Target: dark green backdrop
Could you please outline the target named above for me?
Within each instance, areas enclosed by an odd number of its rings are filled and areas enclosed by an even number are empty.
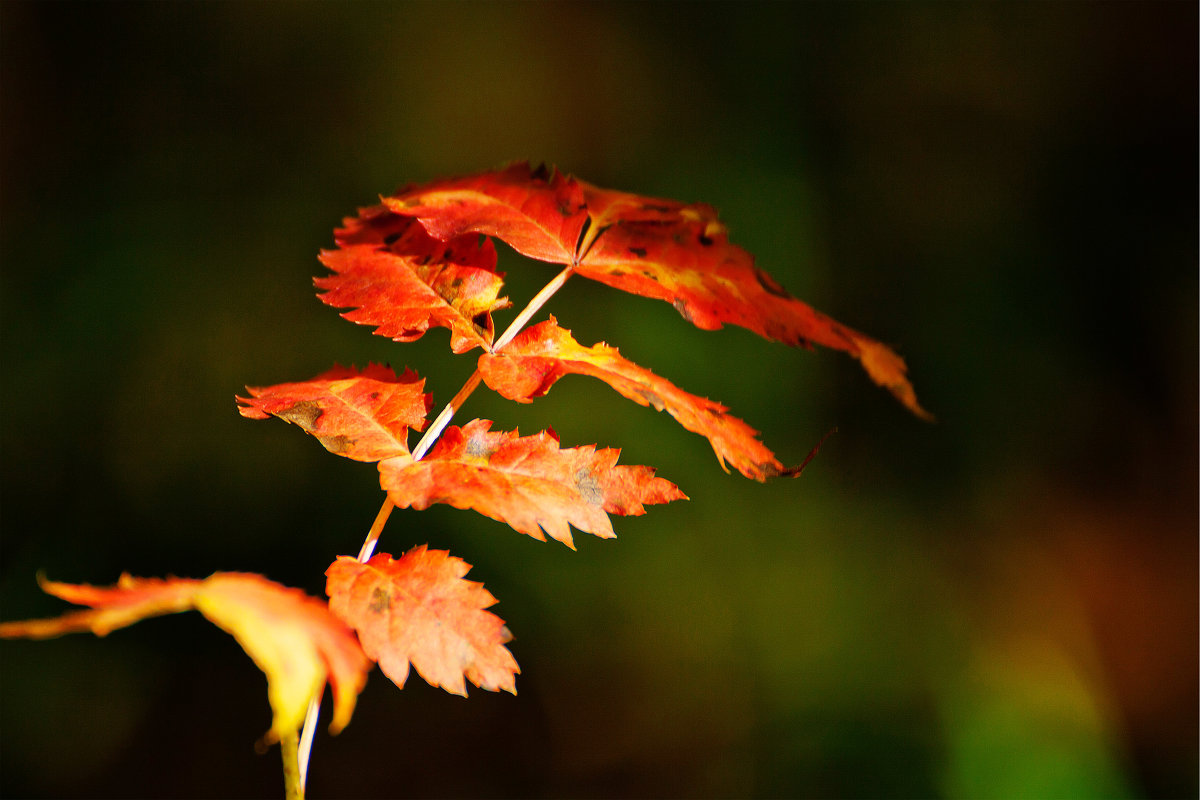
[[[487,169],[513,159],[546,160],[599,185],[713,204],[762,268],[815,306],[899,348],[936,426],[916,421],[840,353],[792,351],[738,330],[698,332],[663,304],[574,280],[548,308],[585,343],[606,340],[691,391],[724,401],[793,464],[833,425],[839,429],[801,479],[760,485],[721,472],[705,441],[585,378],[566,379],[543,401],[519,408],[477,392],[463,412],[531,433],[553,424],[565,443],[621,446],[625,462],[654,464],[693,499],[616,523],[616,542],[581,536],[577,554],[454,508],[394,513],[380,548],[396,553],[425,542],[472,562],[516,636],[520,695],[452,697],[414,680],[401,692],[374,672],[351,725],[337,738],[317,737],[310,796],[1003,797],[1194,796],[1197,790],[1197,15],[1196,3],[883,4],[177,3],[79,5],[0,3],[0,328],[4,383],[0,401],[0,616],[9,620],[61,611],[33,582],[39,568],[55,580],[112,583],[123,569],[142,576],[252,570],[319,595],[332,556],[356,551],[381,501],[373,467],[334,458],[295,428],[240,419],[232,397],[244,386],[307,378],[337,363],[383,361],[424,374],[439,406],[460,386],[474,359],[450,357],[444,330],[401,346],[344,321],[312,297],[317,255],[341,217],[403,183]],[[149,621],[107,637],[0,643],[0,792],[5,796],[279,796],[278,754],[251,747],[270,722],[263,677],[230,638],[193,614]],[[504,253],[510,294],[519,305],[555,270]]]

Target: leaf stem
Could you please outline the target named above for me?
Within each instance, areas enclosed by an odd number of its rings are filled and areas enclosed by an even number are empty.
[[[414,460],[421,460],[427,453],[453,416],[482,380],[477,369],[446,407],[440,412],[411,453]],[[394,506],[390,499],[386,498],[358,554],[358,561],[365,563],[373,553],[382,530]]]
[[[304,796],[303,774],[299,766],[297,758],[297,734],[293,731],[283,736],[280,742],[285,788],[285,800],[303,800]]]
[[[285,752],[289,750],[298,757],[298,794],[292,796],[290,785],[287,800],[302,800],[308,764],[319,714],[321,695],[311,698],[298,746],[294,736],[283,740],[286,779],[288,757]],[[477,368],[435,419],[412,451],[413,459],[419,461],[425,456],[453,417],[481,382],[482,377]],[[565,283],[574,271],[573,265],[567,265],[533,297],[494,344],[490,352],[495,353],[503,348],[519,333],[532,317]],[[394,506],[390,499],[386,497],[369,531],[357,557],[357,561],[365,563],[373,554],[380,536]]]
[[[568,265],[537,293],[493,345],[493,352],[501,350],[519,333],[529,320],[565,283],[574,271],[574,265]]]
[[[394,506],[386,497],[370,529],[358,555],[357,560],[364,563],[370,559],[383,528]]]
[[[300,799],[304,795],[308,765],[310,758],[316,727],[319,720],[321,693],[313,696],[310,700],[300,738],[298,747],[292,746],[297,750]],[[287,740],[281,743],[281,747],[288,747]]]
[[[413,460],[419,460],[424,457],[448,424],[454,415],[483,379],[477,369],[472,374],[460,390],[443,409],[427,430],[412,452]]]

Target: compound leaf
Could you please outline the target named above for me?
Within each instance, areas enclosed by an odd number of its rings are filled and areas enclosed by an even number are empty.
[[[727,232],[712,206],[648,197],[600,188],[555,171],[519,163],[499,170],[407,188],[383,201],[394,213],[416,217],[434,237],[447,238],[472,232],[500,238],[521,253],[542,260],[572,265],[576,273],[621,290],[671,303],[689,323],[710,331],[731,323],[792,346],[819,344],[844,351],[859,359],[868,374],[918,416],[930,418],[916,400],[903,359],[885,345],[826,316],[789,294],[772,277],[756,266],[752,255],[728,241]]]
[[[769,449],[756,438],[757,432],[743,421],[727,413],[728,409],[719,403],[683,391],[669,381],[622,357],[617,349],[602,343],[589,347],[582,346],[552,318],[519,333],[501,352],[480,355],[479,372],[489,387],[511,400],[526,402],[545,394],[558,379],[569,373],[590,375],[604,381],[622,395],[642,405],[666,411],[685,428],[708,438],[722,466],[728,463],[747,477],[761,481],[788,472]]]
[[[91,631],[100,636],[150,617],[195,609],[235,638],[267,676],[269,701],[273,710],[273,723],[265,738],[270,743],[300,728],[310,699],[322,691],[328,681],[334,696],[334,717],[329,729],[336,734],[349,722],[371,665],[352,631],[331,614],[325,603],[251,573],[216,573],[205,580],[136,578],[124,573],[114,587],[103,587],[38,580],[44,591],[72,603],[89,606],[91,610],[70,612],[57,618],[0,623],[0,637],[49,638],[72,632]]]
[[[514,163],[503,169],[470,176],[440,180],[419,186],[406,187],[394,196],[383,198],[384,204],[395,213],[418,218],[432,236],[443,239],[474,233],[500,238],[519,253],[539,260],[566,264],[574,261],[588,215],[582,189],[578,181],[555,170],[542,167],[534,170],[526,163]]]
[[[813,343],[847,352],[858,359],[873,381],[884,387],[917,416],[931,418],[919,404],[907,378],[905,361],[887,346],[827,316],[794,297],[754,263],[753,255],[728,241],[726,229],[706,207],[687,206],[674,222],[619,222],[607,228],[575,270],[583,275],[624,291],[669,301],[684,318],[701,329],[714,330],[733,323],[771,340],[808,348]],[[660,201],[647,200],[652,206]]]
[[[432,237],[410,218],[394,214],[378,206],[360,210],[358,217],[344,219],[344,227],[334,232],[339,249],[322,251],[319,259],[335,274],[314,279],[315,286],[326,291],[317,297],[330,306],[355,309],[342,315],[355,323],[377,326],[375,333],[403,342],[418,340],[432,325],[451,329],[451,349],[458,354],[479,346],[489,351],[494,333],[491,312],[509,306],[508,300],[499,296],[503,278],[495,272],[496,252],[490,240],[474,236],[448,237],[443,241]]]
[[[236,397],[241,415],[254,419],[265,419],[271,415],[295,424],[316,437],[328,451],[359,461],[376,461],[406,453],[408,428],[423,429],[430,406],[430,396],[422,392],[424,381],[409,369],[398,377],[389,367],[372,364],[360,372],[352,368],[336,367],[308,381],[279,384],[267,387],[247,387],[250,398]]]
[[[432,450],[419,462],[406,454],[380,462],[381,485],[396,506],[421,510],[434,503],[446,503],[458,508],[470,508],[542,541],[544,533],[574,549],[570,526],[605,539],[615,537],[608,514],[643,515],[645,505],[687,498],[673,483],[654,476],[652,466],[616,466],[619,450],[589,446],[561,449],[553,430],[521,438],[517,432],[490,432],[491,421],[475,420],[462,427],[449,426]]]
[[[383,673],[401,688],[407,679],[410,663],[427,682],[454,694],[466,696],[465,678],[484,690],[516,693],[515,676],[520,670],[505,644],[512,638],[502,619],[485,610],[497,601],[480,583],[463,579],[471,565],[444,552],[417,546],[397,560],[385,553],[376,554],[366,564],[349,557],[339,557],[326,572],[331,611],[356,630],[367,654],[378,662]]]

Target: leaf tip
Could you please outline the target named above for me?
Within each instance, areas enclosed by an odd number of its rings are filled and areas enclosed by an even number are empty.
[[[917,400],[914,389],[907,377],[907,366],[904,359],[887,346],[866,336],[851,332],[851,338],[858,351],[858,357],[863,367],[875,383],[886,388],[897,400],[919,418],[928,422],[936,421],[934,416],[923,408]]]
[[[799,477],[807,466],[815,457],[824,443],[830,436],[838,431],[837,427],[835,426],[823,435],[816,445],[812,448],[804,459],[798,466],[786,469],[780,472],[779,475],[785,477]]]
[[[246,418],[258,420],[268,419],[270,415],[265,412],[255,405],[253,397],[243,397],[239,395],[235,395],[235,402],[236,408],[240,415]],[[247,392],[253,396],[256,392],[255,388],[247,386]]]

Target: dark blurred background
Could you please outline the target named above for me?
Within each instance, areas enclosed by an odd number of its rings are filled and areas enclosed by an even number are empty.
[[[530,433],[553,424],[566,445],[598,442],[678,483],[693,499],[615,522],[616,542],[580,536],[577,554],[452,507],[393,513],[380,548],[395,553],[426,542],[470,561],[516,635],[520,695],[449,696],[413,678],[402,692],[374,671],[349,728],[315,742],[310,797],[1177,797],[1197,795],[1197,7],[1196,3],[882,4],[199,3],[33,4],[0,2],[0,332],[2,336],[0,618],[51,616],[65,605],[38,592],[34,578],[110,584],[119,574],[204,576],[216,570],[255,571],[320,596],[332,557],[355,553],[382,500],[373,467],[332,457],[294,427],[239,418],[232,397],[245,386],[308,378],[339,362],[416,368],[441,406],[471,371],[475,357],[451,357],[445,330],[401,346],[344,321],[312,297],[317,255],[341,217],[404,183],[487,169],[516,158],[549,162],[602,186],[714,204],[740,244],[795,295],[901,350],[933,426],[912,418],[842,353],[795,351],[737,329],[699,332],[667,305],[573,280],[548,307],[584,344],[604,340],[692,392],[724,401],[793,464],[831,427],[839,428],[801,479],[761,485],[721,472],[705,440],[584,377],[564,379],[545,400],[520,408],[477,391],[462,412]],[[252,744],[270,725],[264,678],[233,641],[194,613],[152,620],[108,636],[0,642],[0,791],[4,796],[155,797],[280,796],[279,752],[257,755]],[[556,269],[504,252],[509,294],[519,307]]]

